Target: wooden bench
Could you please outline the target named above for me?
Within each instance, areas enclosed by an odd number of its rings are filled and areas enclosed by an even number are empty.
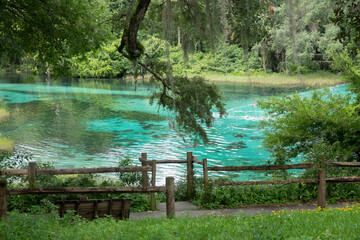
[[[75,214],[87,219],[92,220],[96,218],[100,218],[108,216],[111,216],[119,220],[124,220],[129,219],[130,213],[130,207],[131,199],[98,199],[94,200],[74,200],[60,201],[55,204],[58,208],[59,213],[62,218],[68,211],[72,210]]]

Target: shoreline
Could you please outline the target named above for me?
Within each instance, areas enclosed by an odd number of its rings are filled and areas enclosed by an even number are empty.
[[[346,81],[341,78],[340,74],[336,74],[329,72],[321,71],[317,72],[299,75],[289,75],[282,73],[261,73],[244,75],[228,74],[209,73],[199,74],[186,74],[186,76],[191,77],[199,76],[204,77],[207,82],[214,83],[224,83],[245,84],[247,85],[275,87],[279,86],[290,87],[302,86],[309,87],[321,87],[334,86],[347,83]],[[134,81],[134,77],[130,75],[122,78],[100,78],[86,77],[81,79],[102,79],[100,80],[109,81],[113,80],[122,79],[126,81]],[[148,82],[151,75],[144,75],[144,81]],[[142,76],[138,76],[136,81],[143,81]],[[30,75],[29,73],[23,73],[14,72],[12,73],[23,75],[21,74]],[[0,73],[0,74],[5,75],[10,73],[9,71],[5,73]],[[35,75],[35,76],[42,77],[41,75]],[[79,79],[81,78],[73,78],[75,79]],[[32,73],[31,76],[34,76]]]
[[[338,85],[346,83],[346,81],[341,78],[341,76],[333,73],[321,71],[322,72],[317,72],[300,75],[289,75],[278,73],[273,73],[257,75],[247,75],[219,74],[211,74],[207,73],[203,74],[187,74],[188,77],[200,76],[204,77],[206,81],[213,83],[228,83],[245,84],[249,84],[259,86],[287,86],[291,87],[296,86],[322,87]],[[134,77],[128,76],[123,79],[133,81]],[[144,81],[149,81],[150,76],[146,75],[144,78]],[[137,78],[137,81],[143,81],[141,76]]]

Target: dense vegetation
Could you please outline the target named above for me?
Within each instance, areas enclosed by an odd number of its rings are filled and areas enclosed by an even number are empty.
[[[310,97],[304,97],[299,94],[295,94],[291,96],[273,97],[260,102],[260,106],[268,110],[267,114],[268,116],[267,120],[263,121],[266,137],[264,141],[264,146],[273,153],[274,163],[285,163],[289,162],[294,158],[300,156],[308,162],[319,162],[321,154],[328,161],[360,161],[360,152],[358,146],[358,136],[360,128],[359,102],[360,98],[360,52],[359,37],[357,31],[357,19],[359,12],[351,8],[357,4],[352,1],[336,1],[337,5],[335,12],[335,21],[341,28],[340,36],[344,45],[344,51],[332,50],[333,68],[342,71],[342,75],[349,84],[349,93],[341,95],[335,94],[331,91],[327,90],[314,91]]]
[[[210,0],[194,1],[162,1],[158,0],[148,1],[100,0],[89,0],[85,3],[72,1],[66,5],[50,1],[46,4],[41,4],[36,0],[27,3],[18,0],[11,3],[3,3],[2,13],[3,17],[1,22],[3,26],[0,52],[2,53],[1,64],[6,69],[43,73],[47,70],[56,73],[60,69],[70,75],[84,77],[110,77],[123,76],[130,73],[136,75],[145,74],[146,70],[140,65],[133,64],[125,59],[121,52],[117,51],[120,44],[124,42],[124,33],[128,33],[132,14],[142,15],[135,11],[137,6],[149,4],[142,21],[138,23],[136,34],[142,49],[137,60],[156,70],[155,64],[161,62],[166,65],[171,64],[174,73],[193,73],[200,74],[206,72],[229,73],[241,73],[259,71],[267,71],[293,73],[330,69],[327,60],[331,60],[331,51],[343,47],[336,38],[345,26],[340,20],[334,22],[334,10],[342,6],[340,1],[327,0],[277,1],[218,1]],[[46,22],[46,25],[35,26],[33,22]],[[14,29],[14,25],[21,25],[21,31]],[[50,9],[53,17],[46,13]],[[8,47],[4,47],[7,43],[13,43]],[[28,5],[37,6],[31,9]],[[35,34],[42,34],[35,38]]]

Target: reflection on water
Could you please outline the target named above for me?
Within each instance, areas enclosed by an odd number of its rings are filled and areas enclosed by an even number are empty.
[[[58,167],[86,167],[115,166],[121,158],[128,157],[138,159],[141,152],[148,152],[148,159],[186,159],[186,151],[192,151],[198,159],[207,158],[210,165],[251,165],[264,163],[268,158],[269,153],[260,147],[263,135],[258,128],[258,124],[263,115],[263,111],[255,104],[256,100],[278,93],[304,92],[309,91],[301,87],[286,88],[266,87],[229,83],[218,84],[224,95],[229,116],[223,119],[217,119],[214,126],[207,131],[211,140],[211,145],[199,145],[194,147],[188,139],[176,135],[168,126],[167,120],[171,114],[149,104],[148,98],[153,88],[146,83],[138,83],[136,92],[133,82],[116,79],[112,80],[92,79],[61,79],[49,81],[39,77],[10,74],[0,76],[0,98],[6,103],[9,110],[12,114],[12,120],[5,126],[0,126],[1,131],[10,138],[14,139],[19,146],[31,153],[36,161],[42,160],[51,161]],[[160,179],[172,175],[180,177],[185,176],[185,166],[175,165],[162,165],[158,167],[158,175]],[[261,174],[250,172],[242,172],[231,174],[240,180],[253,179],[259,179]],[[197,172],[202,169],[197,165]]]

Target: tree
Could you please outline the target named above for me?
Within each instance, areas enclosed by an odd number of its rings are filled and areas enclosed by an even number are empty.
[[[346,45],[353,56],[356,55],[360,47],[360,24],[359,26],[360,18],[360,1],[356,0],[334,0],[336,7],[334,11],[335,15],[334,23],[340,27],[340,31],[337,37],[342,40],[342,42]]]
[[[270,41],[272,49],[277,57],[281,62],[279,68],[280,71],[293,72],[305,72],[319,69],[319,64],[313,60],[316,53],[327,54],[332,44],[336,44],[336,41],[333,39],[337,33],[338,27],[334,26],[332,19],[334,15],[333,11],[335,6],[332,0],[289,0],[282,3],[276,7],[276,12],[274,16],[275,21],[274,26],[270,32],[271,36]],[[328,55],[324,57],[330,57]]]
[[[174,112],[174,121],[171,122],[170,126],[179,131],[183,131],[187,134],[194,137],[196,141],[200,138],[206,143],[209,142],[206,132],[202,126],[203,123],[208,127],[212,125],[215,119],[212,111],[214,107],[222,118],[226,113],[222,97],[217,87],[213,84],[209,84],[205,82],[204,78],[198,77],[190,78],[183,76],[173,76],[169,58],[165,63],[161,62],[153,63],[151,68],[145,63],[138,61],[144,52],[144,48],[138,39],[138,33],[140,25],[144,18],[151,0],[137,0],[134,9],[129,10],[132,12],[129,16],[127,21],[128,25],[124,28],[120,46],[117,50],[125,57],[136,64],[140,65],[153,75],[152,82],[160,82],[160,91],[153,94],[150,100],[152,104],[156,98],[157,105]],[[172,1],[165,1],[162,7],[171,10],[170,5]],[[166,14],[170,14],[168,11]]]
[[[263,144],[272,154],[275,163],[284,164],[299,156],[308,161],[314,162],[319,161],[319,154],[326,154],[326,161],[360,161],[360,141],[358,137],[360,130],[360,118],[358,114],[359,105],[354,102],[354,96],[334,94],[328,89],[314,91],[309,97],[304,97],[300,94],[296,94],[280,97],[272,97],[262,101],[258,104],[267,111],[267,118],[261,123],[265,130],[265,137]]]
[[[144,51],[144,47],[138,39],[138,33],[150,4],[151,0],[122,1],[114,0],[109,2],[105,0],[71,0],[67,1],[47,0],[16,0],[12,1],[2,0],[0,4],[0,53],[8,59],[17,59],[21,57],[31,56],[44,71],[50,66],[53,72],[59,74],[66,72],[69,68],[70,58],[75,56],[82,57],[89,51],[99,48],[106,39],[112,40],[110,33],[110,26],[117,27],[123,27],[120,44],[117,51],[136,65],[140,65],[153,75],[153,80],[160,83],[160,91],[155,93],[150,100],[174,112],[174,124],[170,124],[178,130],[182,130],[196,138],[200,137],[204,142],[208,141],[207,135],[202,125],[211,126],[214,120],[212,112],[213,108],[218,111],[221,117],[225,115],[225,110],[221,95],[216,87],[205,82],[203,78],[189,78],[181,76],[173,76],[170,63],[156,62],[149,65],[140,61]],[[167,0],[162,5],[164,17],[170,14],[172,1]],[[122,11],[128,6],[127,12]],[[113,10],[112,16],[108,10]],[[121,23],[116,25],[116,20]],[[116,33],[122,32],[117,29]],[[215,0],[210,0],[215,4]]]
[[[69,66],[69,61],[72,56],[80,55],[99,47],[102,42],[108,38],[108,27],[105,20],[108,14],[107,5],[105,0],[71,0],[67,1],[45,0],[0,0],[0,54],[4,61],[18,61],[22,57],[32,56],[43,70],[51,66],[54,73],[65,73]]]
[[[309,97],[304,97],[298,93],[290,96],[272,97],[259,103],[261,107],[267,110],[267,119],[262,122],[262,125],[265,129],[264,147],[268,149],[272,154],[275,163],[284,163],[289,162],[293,158],[300,156],[307,161],[314,162],[319,161],[319,156],[324,154],[327,161],[360,161],[360,149],[359,145],[360,123],[360,63],[359,46],[355,45],[356,39],[356,35],[349,34],[357,32],[358,25],[354,24],[357,18],[351,14],[355,11],[347,9],[350,6],[357,6],[358,1],[335,1],[336,5],[335,11],[337,18],[342,20],[338,24],[347,29],[348,37],[351,50],[346,47],[340,50],[335,48],[332,52],[333,69],[337,71],[341,71],[343,76],[349,83],[349,93],[341,95],[335,94],[328,89],[314,91]],[[357,46],[354,50],[353,46]]]

